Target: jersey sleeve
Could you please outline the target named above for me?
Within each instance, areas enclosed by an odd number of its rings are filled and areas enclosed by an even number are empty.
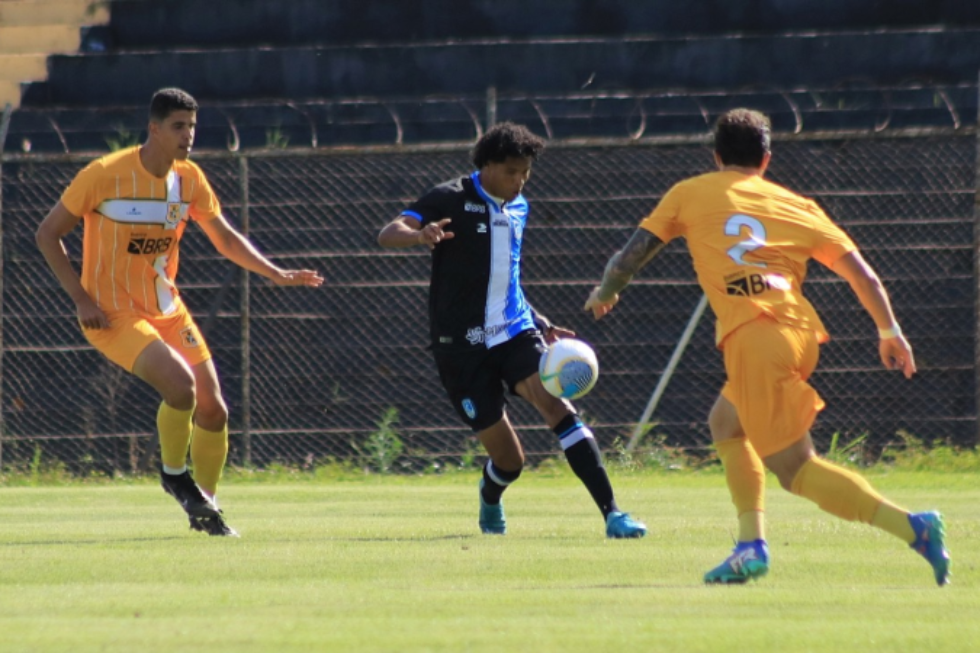
[[[639,227],[652,233],[666,244],[675,238],[683,235],[683,226],[680,220],[681,197],[683,193],[681,185],[675,185],[667,192],[652,212],[640,222]]]
[[[449,216],[449,212],[447,206],[447,195],[443,188],[438,187],[429,191],[401,212],[402,215],[415,219],[421,224],[425,225]]]
[[[841,257],[857,249],[856,245],[848,235],[837,225],[818,207],[814,204],[816,213],[815,222],[815,229],[817,236],[811,256],[820,263],[830,269]]]
[[[90,163],[78,173],[70,184],[65,190],[60,198],[62,203],[71,214],[77,217],[81,217],[95,210],[104,198],[99,196],[99,183],[104,167],[101,161],[97,160]]]
[[[211,220],[221,214],[221,207],[216,195],[202,170],[195,165],[191,168],[193,172],[192,182],[193,186],[188,212],[192,219],[201,222]]]

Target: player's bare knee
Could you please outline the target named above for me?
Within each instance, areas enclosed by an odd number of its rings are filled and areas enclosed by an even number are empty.
[[[734,406],[720,395],[708,415],[708,424],[713,443],[745,436]]]
[[[218,401],[199,402],[195,414],[195,422],[204,428],[210,431],[218,431],[223,429],[227,425],[228,419],[228,412],[225,402],[219,398]]]
[[[165,390],[162,394],[163,401],[173,408],[180,410],[192,410],[195,406],[195,393],[193,379],[189,385],[175,385]]]

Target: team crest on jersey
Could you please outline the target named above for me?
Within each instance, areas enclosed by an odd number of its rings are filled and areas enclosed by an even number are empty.
[[[475,418],[477,413],[476,408],[472,400],[468,398],[464,398],[461,403],[463,409],[465,413],[471,420]]]
[[[173,226],[180,222],[183,218],[185,211],[183,203],[177,202],[172,202],[167,204],[166,224]]]
[[[192,327],[187,327],[180,331],[181,342],[185,348],[195,348],[200,346],[200,342],[197,337],[196,330]]]

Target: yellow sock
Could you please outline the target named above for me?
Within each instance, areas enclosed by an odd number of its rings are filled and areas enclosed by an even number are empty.
[[[194,468],[194,479],[201,488],[210,495],[214,497],[225,463],[228,450],[228,432],[227,425],[218,431],[209,431],[195,424],[193,428],[193,436],[191,440],[191,457]]]
[[[737,512],[739,524],[738,541],[751,541],[765,538],[764,527],[764,509],[765,469],[763,463],[755,451],[744,437],[726,439],[716,444],[716,449],[724,467],[728,487]]]
[[[909,515],[908,511],[898,507],[886,500],[881,503],[876,512],[872,521],[872,525],[896,536],[897,537],[910,544],[915,541],[915,533],[908,519]]]
[[[188,445],[191,437],[191,421],[194,409],[184,410],[178,410],[162,401],[157,414],[157,425],[159,436],[162,464],[168,467],[180,469],[186,465]]]
[[[800,469],[792,482],[791,489],[793,493],[813,501],[824,511],[847,520],[871,524],[878,509],[884,500],[862,476],[816,457],[811,457]]]

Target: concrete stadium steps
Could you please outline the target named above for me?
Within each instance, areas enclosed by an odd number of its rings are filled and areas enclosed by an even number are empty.
[[[760,85],[785,88],[829,86],[857,79],[880,85],[920,80],[935,84],[975,83],[980,62],[980,27],[851,32],[786,33],[763,36],[650,37],[592,38],[426,42],[422,43],[167,51],[62,55],[51,57],[49,81],[28,87],[23,102],[34,105],[140,105],[163,84],[179,85],[205,101],[287,97],[295,100],[338,97],[481,94],[494,85],[500,92],[573,93],[583,89],[728,89]],[[801,69],[800,61],[814,62]]]
[[[217,47],[254,44],[289,45],[301,43],[337,43],[368,40],[386,41],[453,38],[532,37],[590,34],[595,35],[760,32],[779,30],[850,29],[947,24],[980,24],[980,5],[965,0],[893,0],[885,4],[875,0],[753,0],[748,2],[706,3],[700,7],[668,0],[604,0],[598,3],[591,0],[446,0],[328,0],[250,0],[208,0],[208,11],[202,13],[199,0],[169,0],[163,3],[140,0],[115,0],[106,38],[118,49],[181,45]],[[164,22],[170,27],[164,32],[158,28]]]
[[[81,26],[105,23],[109,20],[108,7],[103,3],[90,0],[0,0],[0,109],[8,103],[15,107],[20,104],[22,97],[22,84],[41,81],[47,78],[47,58],[49,54],[74,52],[78,50],[81,43]]]
[[[811,133],[822,130],[854,129],[867,131],[929,126],[957,128],[975,124],[977,115],[977,91],[975,83],[950,86],[823,87],[766,91],[750,90],[677,93],[626,91],[593,94],[497,96],[496,111],[498,119],[526,123],[543,136],[554,138],[630,138],[706,134],[715,115],[735,106],[748,106],[769,112],[775,131]],[[236,144],[241,149],[434,142],[475,140],[487,112],[486,96],[462,95],[458,97],[408,97],[381,99],[336,99],[332,101],[287,102],[278,100],[206,103],[200,112],[196,148],[224,150]],[[111,142],[135,142],[145,137],[145,106],[59,108],[24,106],[12,116],[8,148],[16,151],[30,145],[31,151],[105,151]]]

